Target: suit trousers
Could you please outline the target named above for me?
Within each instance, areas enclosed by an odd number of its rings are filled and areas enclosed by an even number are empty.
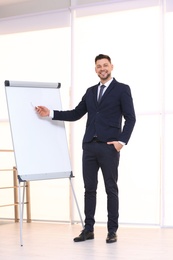
[[[85,222],[85,229],[89,231],[94,231],[95,218],[94,218],[96,207],[96,199],[98,180],[98,172],[100,167],[102,172],[105,186],[105,190],[107,195],[107,209],[108,217],[107,226],[108,232],[116,232],[118,228],[119,206],[118,188],[117,184],[118,176],[118,169],[120,154],[114,147],[113,145],[109,145],[106,143],[95,141],[88,143],[83,143],[83,156],[82,160],[83,164],[83,176],[85,192],[84,197],[85,206],[84,204]]]

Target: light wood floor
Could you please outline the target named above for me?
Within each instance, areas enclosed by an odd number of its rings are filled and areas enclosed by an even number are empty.
[[[105,226],[95,226],[95,238],[96,239],[78,243],[73,243],[73,238],[79,234],[82,228],[80,224],[70,225],[71,224],[43,223],[34,222],[30,223],[24,223],[23,228],[23,247],[20,246],[20,225],[11,221],[6,221],[0,220],[0,260],[21,260],[30,259],[37,260],[46,259],[51,260],[58,259],[62,260],[66,259],[85,260],[98,260],[102,259],[107,260],[111,259],[118,260],[173,260],[173,229],[167,229],[140,227],[120,227],[118,233],[118,239],[117,243],[110,244],[106,244],[105,240],[107,233]]]

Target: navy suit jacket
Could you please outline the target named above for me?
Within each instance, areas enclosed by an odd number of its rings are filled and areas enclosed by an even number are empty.
[[[63,111],[54,111],[54,116],[53,120],[70,121],[75,121],[79,119],[87,113],[88,116],[86,124],[86,128],[83,140],[83,142],[90,142],[93,138],[96,135],[100,141],[106,142],[111,141],[121,141],[127,144],[128,142],[134,127],[136,119],[135,114],[131,92],[129,86],[119,82],[114,79],[106,90],[99,104],[98,105],[97,98],[97,93],[99,84],[93,86],[88,88],[80,103],[73,110]],[[123,126],[122,124],[122,120],[124,117]]]

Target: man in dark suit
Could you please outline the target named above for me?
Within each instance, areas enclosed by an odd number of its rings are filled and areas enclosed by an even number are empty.
[[[119,204],[117,180],[118,180],[118,169],[120,153],[119,153],[123,146],[128,143],[135,124],[136,119],[131,92],[129,86],[122,83],[117,82],[111,75],[113,68],[110,57],[107,55],[101,54],[95,57],[95,70],[100,80],[99,84],[93,86],[88,88],[80,103],[72,110],[66,111],[50,111],[47,107],[39,106],[35,109],[40,116],[51,116],[53,120],[74,121],[79,119],[87,113],[88,116],[86,125],[86,129],[83,140],[83,176],[85,192],[84,198],[85,202],[84,210],[85,214],[85,224],[84,229],[78,237],[74,238],[74,242],[79,242],[94,238],[94,228],[95,220],[94,218],[96,206],[96,195],[98,179],[98,170],[101,168],[103,176],[107,198],[107,203],[108,219],[107,226],[108,232],[106,240],[107,243],[112,243],[117,241],[117,235],[119,212]],[[122,120],[124,117],[124,123],[122,127]]]

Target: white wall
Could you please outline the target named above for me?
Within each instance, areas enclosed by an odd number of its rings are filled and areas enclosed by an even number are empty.
[[[20,16],[26,15],[35,14],[46,12],[56,11],[57,13],[57,10],[67,9],[70,5],[70,1],[68,0],[62,0],[64,1],[58,0],[48,0],[50,1],[44,0],[26,0],[20,1],[22,0],[16,1],[10,1],[10,5],[8,2],[8,1],[1,3],[0,1],[0,18],[4,18]]]
[[[39,31],[23,33],[14,34],[1,35],[0,48],[1,59],[0,64],[1,74],[0,78],[1,84],[0,93],[3,98],[0,111],[1,119],[7,117],[5,100],[3,90],[3,80],[9,78],[24,80],[54,81],[58,79],[62,83],[63,97],[62,101],[64,110],[77,105],[85,91],[89,87],[99,81],[94,71],[94,57],[100,53],[106,53],[111,56],[114,67],[113,75],[118,80],[130,85],[132,91],[137,117],[137,122],[129,144],[122,149],[119,173],[120,207],[120,223],[143,224],[166,226],[173,226],[172,192],[172,163],[171,158],[173,118],[172,98],[172,39],[173,13],[164,11],[164,1],[161,6],[158,1],[123,1],[106,5],[86,6],[72,10],[72,29],[67,21],[65,27],[59,25],[57,29],[47,29],[47,23],[40,16],[22,17],[22,24],[27,24],[26,31],[33,26],[32,21],[41,21]],[[62,220],[68,221],[70,212],[68,207],[69,201],[69,188],[66,180],[61,181],[56,180],[49,183],[31,183],[32,201],[32,218],[37,219]],[[79,121],[67,125],[72,163],[75,177],[74,184],[80,208],[83,215],[83,188],[81,159],[82,153],[81,145],[86,119],[85,117]],[[98,202],[96,216],[96,222],[106,222],[107,217],[106,208],[106,199],[102,177],[100,171],[98,193]],[[62,12],[45,14],[53,18],[48,26],[56,28],[56,16],[61,18],[62,23]],[[0,24],[8,23],[8,29],[12,23],[13,33],[20,22],[20,18],[15,21],[14,27],[14,20],[2,21]],[[12,216],[12,211],[7,213],[4,208],[1,216],[6,217]],[[74,203],[74,220],[80,220]],[[6,137],[8,149],[9,133]],[[68,21],[69,15],[64,19]],[[69,60],[72,54],[72,61]],[[47,30],[42,30],[45,26]],[[170,5],[167,9],[171,10]],[[40,192],[38,197],[38,188]]]

